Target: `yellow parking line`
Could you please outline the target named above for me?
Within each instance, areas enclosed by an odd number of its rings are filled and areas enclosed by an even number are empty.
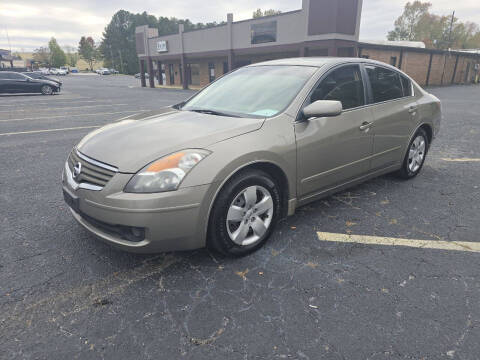
[[[0,133],[0,136],[18,135],[21,134],[27,134],[42,133],[47,132],[64,131],[82,129],[98,128],[102,126],[84,126],[82,127],[60,128],[54,129],[35,130],[31,131],[14,132],[6,133]]]
[[[480,158],[441,158],[441,160],[449,162],[480,162]]]
[[[426,240],[407,239],[401,238],[386,237],[362,235],[356,235],[335,233],[317,232],[318,239],[321,241],[347,243],[354,243],[372,245],[397,246],[432,249],[475,252],[480,252],[480,242],[470,242]]]

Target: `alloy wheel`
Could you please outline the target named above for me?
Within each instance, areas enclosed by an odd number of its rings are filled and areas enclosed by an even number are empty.
[[[411,173],[415,173],[421,166],[423,162],[425,156],[426,144],[424,137],[422,135],[418,135],[414,140],[411,145],[409,150],[408,161],[408,167]]]
[[[48,85],[44,85],[41,90],[42,90],[42,93],[46,95],[51,95],[53,93],[53,89],[49,86]]]
[[[274,204],[271,193],[264,187],[256,185],[257,186],[250,186],[241,191],[234,199],[228,209],[226,223],[228,234],[231,240],[238,245],[243,246],[250,245],[260,240],[267,232],[272,222],[274,208]]]

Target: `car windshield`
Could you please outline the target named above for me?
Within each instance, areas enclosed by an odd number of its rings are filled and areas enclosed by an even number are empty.
[[[256,66],[241,68],[221,78],[200,92],[182,106],[182,110],[203,112],[218,115],[226,115],[244,117],[270,117],[276,115],[285,109],[293,100],[308,80],[317,69],[316,67],[275,65],[261,66]]]

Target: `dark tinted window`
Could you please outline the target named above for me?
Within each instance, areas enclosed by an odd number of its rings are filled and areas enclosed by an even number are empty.
[[[270,21],[268,22],[260,23],[251,25],[251,43],[254,44],[264,43],[271,42],[275,42],[277,35],[277,21]]]
[[[318,87],[312,93],[310,100],[312,102],[319,100],[337,100],[342,102],[343,109],[348,109],[364,105],[364,89],[360,70],[358,65],[351,65],[345,66],[331,72],[326,78],[322,80]]]
[[[403,95],[406,96],[412,96],[412,88],[410,80],[404,76],[401,76],[401,78],[403,89]]]
[[[40,78],[44,75],[43,74],[34,72],[28,72],[30,73],[25,73],[26,76],[36,79]]]
[[[366,66],[366,68],[371,85],[372,89],[373,99],[374,102],[381,102],[395,99],[403,97],[402,86],[399,73],[382,67]]]

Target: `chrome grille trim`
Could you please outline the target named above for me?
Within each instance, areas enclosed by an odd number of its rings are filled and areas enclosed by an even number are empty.
[[[75,150],[77,155],[82,159],[92,164],[105,169],[116,173],[118,172],[118,168],[98,161],[87,156],[83,154],[79,151],[77,149],[73,149]]]
[[[98,191],[102,189],[114,175],[118,172],[118,168],[101,162],[91,158],[81,153],[74,147],[67,161],[67,166],[69,174],[72,178],[71,180],[77,184],[79,188],[83,188]],[[81,173],[75,178],[73,178],[74,166],[79,163],[81,164]]]

